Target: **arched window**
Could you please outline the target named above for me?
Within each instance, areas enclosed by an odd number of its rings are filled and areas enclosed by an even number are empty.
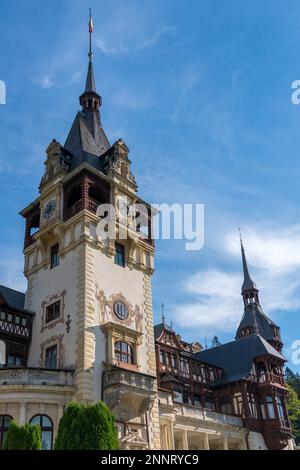
[[[42,435],[42,449],[45,450],[51,450],[52,448],[53,434],[53,425],[51,420],[48,416],[44,415],[36,415],[30,420],[30,424],[33,425],[39,425],[41,429]]]
[[[7,433],[10,423],[11,422],[13,418],[11,416],[7,415],[0,415],[0,450],[3,450],[6,438]]]
[[[118,361],[130,364],[134,363],[133,353],[131,345],[123,341],[117,341],[115,344],[115,356]]]

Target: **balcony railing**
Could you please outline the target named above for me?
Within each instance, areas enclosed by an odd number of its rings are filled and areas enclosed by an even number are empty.
[[[130,371],[131,370],[115,369],[117,370],[107,371],[104,374],[104,387],[115,386],[126,386],[136,390],[146,390],[151,391],[155,390],[155,378],[150,376],[145,375],[138,372]]]
[[[134,397],[135,404],[139,403],[140,409],[147,410],[151,407],[156,395],[156,378],[134,371],[122,369],[111,370],[105,371],[103,381],[105,401],[111,409],[118,405],[124,400]]]
[[[250,375],[246,378],[256,383],[261,384],[269,383],[278,384],[284,387],[285,383],[284,377],[273,373],[268,372],[264,372],[264,373],[258,375],[254,374],[248,374]]]
[[[32,385],[67,386],[74,387],[74,371],[52,370],[33,368],[20,369],[16,368],[4,368],[0,370],[0,387],[4,385]]]
[[[234,426],[242,427],[243,425],[242,419],[236,416],[227,415],[222,413],[218,413],[213,411],[198,407],[191,406],[183,404],[176,404],[176,415],[190,418],[194,418],[207,421],[215,421],[215,422],[229,425]]]

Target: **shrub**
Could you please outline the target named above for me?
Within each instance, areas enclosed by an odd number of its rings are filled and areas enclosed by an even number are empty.
[[[114,418],[108,407],[100,400],[96,405],[85,405],[74,402],[70,403],[60,421],[59,426],[58,433],[55,444],[55,450],[113,450],[118,449],[118,441]]]
[[[39,426],[34,426],[27,423],[23,426],[19,426],[13,421],[12,421],[8,430],[5,445],[5,450],[41,450],[42,446],[42,441],[41,430]]]

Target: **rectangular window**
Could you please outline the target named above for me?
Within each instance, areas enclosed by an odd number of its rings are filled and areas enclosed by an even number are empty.
[[[23,358],[20,356],[19,356],[12,354],[8,354],[7,361],[7,365],[9,366],[13,366],[18,367],[22,366]]]
[[[202,405],[201,396],[199,395],[194,395],[194,399],[193,402],[194,406],[201,407]]]
[[[285,407],[283,399],[281,396],[276,396],[276,400],[278,411],[279,418],[281,421],[285,421],[286,419]]]
[[[54,346],[47,349],[46,348],[45,363],[45,368],[48,369],[56,369],[57,367],[57,345]]]
[[[264,403],[261,403],[260,405],[261,411],[261,415],[263,420],[266,420],[266,416],[265,407]]]
[[[165,351],[161,350],[160,351],[160,362],[161,364],[165,364]]]
[[[59,301],[56,302],[46,307],[46,316],[45,323],[48,323],[60,317],[60,308],[61,302]]]
[[[179,403],[183,403],[183,399],[182,392],[177,390],[174,390],[175,395],[174,400],[174,401]]]
[[[209,410],[214,410],[214,404],[212,399],[206,399],[205,404],[205,408]]]
[[[177,367],[176,366],[176,357],[174,353],[172,353],[171,358],[171,363],[173,368]]]
[[[115,264],[119,265],[120,266],[125,267],[125,253],[124,246],[117,243],[115,245]]]
[[[182,394],[182,400],[184,404],[190,404],[190,397],[189,393],[184,391]]]
[[[272,396],[267,396],[266,399],[268,413],[269,419],[274,419],[276,418],[275,414],[275,410],[274,409]]]
[[[57,244],[51,247],[51,269],[59,265],[60,260],[59,255],[59,245]]]

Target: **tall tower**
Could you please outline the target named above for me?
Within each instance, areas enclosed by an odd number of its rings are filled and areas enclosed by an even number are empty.
[[[280,333],[280,328],[269,318],[265,315],[260,304],[259,295],[259,291],[255,283],[252,279],[250,275],[243,242],[241,237],[241,249],[244,280],[242,287],[242,295],[244,303],[244,313],[236,334],[236,339],[238,339],[255,334],[259,334],[261,336],[280,352],[281,352],[283,344],[282,343]]]
[[[76,390],[72,399],[87,403],[103,399],[114,413],[119,431],[119,437],[124,448],[160,448],[154,338],[153,332],[151,279],[154,269],[154,246],[151,227],[151,207],[137,196],[137,185],[132,172],[126,144],[120,139],[112,145],[108,141],[100,120],[101,97],[96,90],[92,58],[92,21],[90,17],[90,44],[88,69],[85,90],[79,98],[81,109],[77,114],[64,145],[53,139],[48,148],[44,174],[39,187],[39,196],[21,212],[26,221],[24,254],[25,260],[25,275],[28,281],[26,308],[35,312],[32,340],[28,362],[29,366],[50,369],[74,369]],[[102,219],[96,209],[103,204],[109,204],[116,209],[115,237],[99,237],[97,226]],[[140,215],[131,210],[137,202],[145,207],[145,222],[133,228],[132,221]],[[119,207],[127,207],[126,217]]]

